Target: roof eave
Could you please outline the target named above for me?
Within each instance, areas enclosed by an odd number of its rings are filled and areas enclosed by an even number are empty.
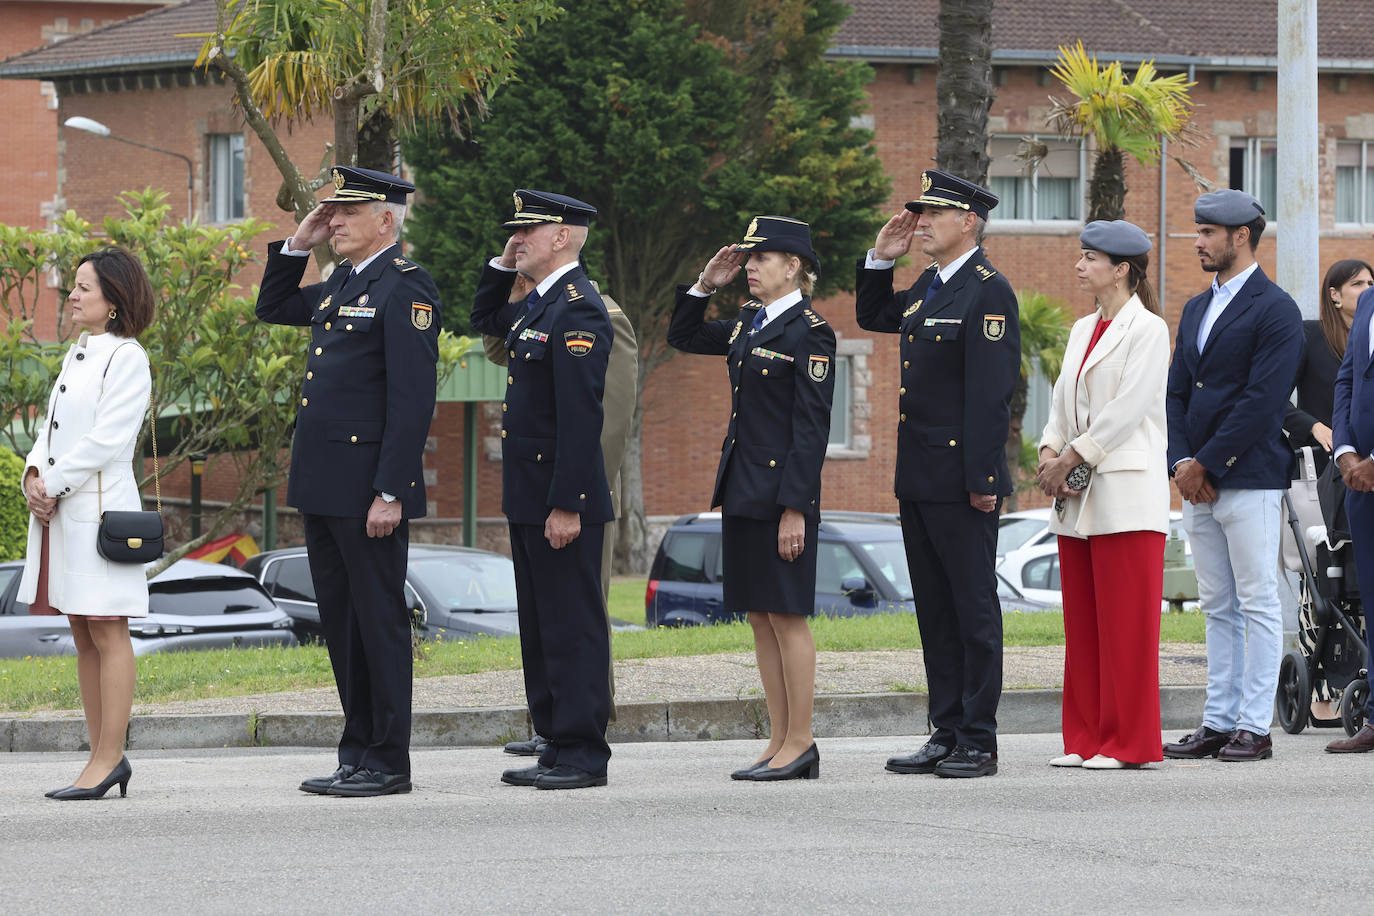
[[[1148,60],[1165,69],[1182,69],[1191,66],[1206,70],[1278,71],[1278,58],[1263,56],[1202,56],[1109,52],[1097,54],[1101,58],[1137,64]],[[938,48],[850,45],[834,45],[826,52],[826,56],[839,59],[858,59],[873,63],[935,63],[938,59]],[[1002,66],[1021,65],[1040,66],[1057,62],[1058,51],[1023,49],[995,49],[992,54],[993,64]],[[1320,72],[1374,72],[1374,59],[1318,58],[1317,65]]]
[[[105,58],[58,66],[39,64],[13,64],[0,67],[0,78],[50,80],[71,77],[158,70],[191,68],[199,55],[195,53],[182,52]]]

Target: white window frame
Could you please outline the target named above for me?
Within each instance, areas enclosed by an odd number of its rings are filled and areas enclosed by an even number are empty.
[[[247,214],[246,173],[246,143],[243,133],[213,133],[207,135],[207,209],[210,223],[228,223],[242,220]],[[234,160],[236,152],[240,164],[237,190],[234,186]],[[232,198],[237,192],[237,202]]]
[[[827,449],[848,450],[852,448],[853,436],[853,357],[849,355],[838,355],[834,357],[833,371],[835,375],[830,431],[828,440]],[[836,422],[843,423],[839,438],[836,437]]]
[[[1039,207],[1038,186],[1040,167],[1032,168],[1028,176],[1023,166],[1021,178],[1028,178],[1031,183],[1031,214],[1030,218],[996,216],[996,225],[1031,225],[1082,226],[1086,217],[1088,164],[1087,145],[1081,138],[1077,142],[1078,150],[1078,171],[1075,196],[1079,212],[1077,217],[1069,219],[1057,219],[1041,218],[1038,213]],[[991,157],[991,140],[1019,140],[1028,135],[1031,139],[1063,143],[1070,142],[1061,136],[1050,134],[997,134],[990,137],[989,151]]]
[[[1333,213],[1334,224],[1340,226],[1368,226],[1374,223],[1374,204],[1369,204],[1370,191],[1366,183],[1374,181],[1369,172],[1374,166],[1374,141],[1358,139],[1337,140],[1338,153],[1341,145],[1358,144],[1360,148],[1360,158],[1357,175],[1356,207],[1357,217],[1355,221],[1341,220]],[[1333,168],[1333,184],[1335,179],[1336,172],[1340,167],[1338,163]]]
[[[1243,147],[1244,156],[1240,190],[1255,197],[1265,209],[1266,225],[1271,229],[1277,222],[1277,177],[1275,188],[1275,198],[1270,201],[1265,201],[1261,182],[1260,163],[1265,145],[1273,145],[1277,158],[1277,139],[1270,137],[1232,137],[1228,146],[1228,172],[1230,151]],[[1234,187],[1235,175],[1229,175],[1230,183]]]

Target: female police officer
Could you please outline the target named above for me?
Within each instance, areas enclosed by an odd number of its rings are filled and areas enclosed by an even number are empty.
[[[807,223],[776,216],[760,216],[751,222],[742,242],[719,249],[692,287],[679,286],[667,341],[681,351],[726,356],[732,389],[731,413],[711,505],[723,507],[724,594],[726,610],[749,615],[771,726],[771,739],[758,761],[732,774],[733,778],[760,781],[818,777],[820,757],[811,732],[816,651],[806,619],[814,605],[821,474],[828,439],[833,386],[834,331],[811,309],[810,294],[820,271]],[[733,320],[703,321],[710,294],[734,278],[743,263],[752,297]]]

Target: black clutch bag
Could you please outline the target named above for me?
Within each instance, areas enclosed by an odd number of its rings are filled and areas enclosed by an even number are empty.
[[[100,555],[110,562],[143,564],[158,559],[164,551],[164,535],[163,522],[159,513],[154,511],[113,511],[101,514],[97,537],[97,549]]]

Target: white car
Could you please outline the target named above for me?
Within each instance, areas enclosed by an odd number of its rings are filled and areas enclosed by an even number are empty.
[[[1010,513],[1002,517],[998,538],[998,572],[1020,591],[1025,597],[1062,607],[1062,601],[1057,536],[1049,532],[1049,508]],[[1184,553],[1187,566],[1191,568],[1193,564],[1191,549],[1181,522],[1181,512],[1172,511],[1170,515],[1171,536],[1176,536],[1184,540]],[[1195,607],[1197,602],[1188,602],[1185,607]],[[1162,609],[1169,610],[1169,603],[1165,601]]]

